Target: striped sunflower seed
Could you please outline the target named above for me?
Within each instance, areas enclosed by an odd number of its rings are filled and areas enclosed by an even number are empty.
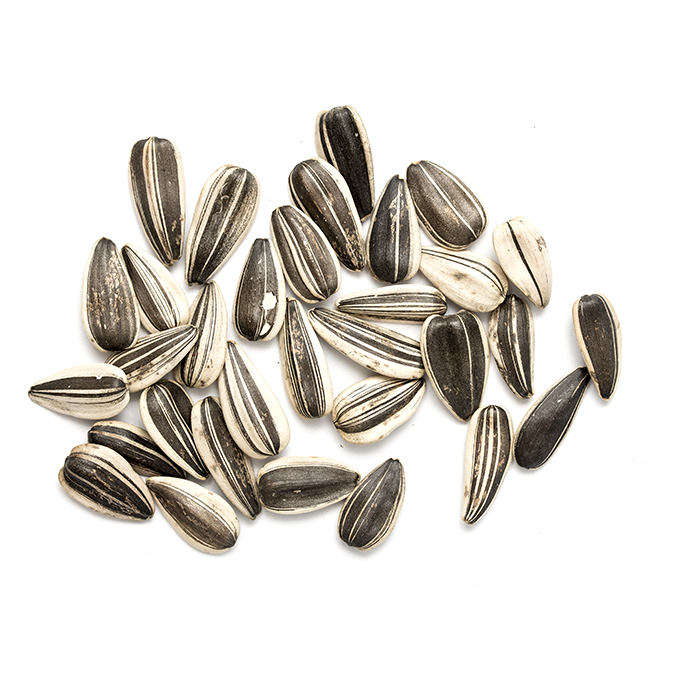
[[[420,222],[433,240],[441,245],[455,250],[464,249],[478,238],[486,228],[488,221],[487,213],[474,192],[456,176],[438,165],[422,159],[409,165],[405,175]]]
[[[265,508],[276,513],[289,514],[299,514],[321,509],[342,500],[354,490],[360,478],[359,472],[346,464],[330,458],[293,456],[277,458],[266,463],[258,472],[258,482],[261,500]]]
[[[373,276],[378,280],[392,284],[410,279],[418,272],[421,258],[421,243],[419,225],[410,193],[405,180],[395,174],[386,185],[374,209],[366,241],[366,255],[368,266]]]
[[[502,378],[514,394],[522,398],[528,398],[533,395],[534,345],[534,327],[532,313],[527,302],[512,294],[508,294],[504,302],[491,312],[488,328],[488,342]]]
[[[399,460],[391,458],[387,460],[372,471],[364,478],[349,496],[343,506],[338,519],[338,532],[340,539],[350,546],[363,550],[368,550],[381,544],[391,533],[395,525],[403,502],[405,491],[405,479],[403,467]]]
[[[530,408],[521,421],[515,435],[514,456],[519,466],[529,469],[535,469],[544,465],[552,456],[564,438],[572,423],[590,380],[590,376],[586,367],[579,367],[562,378],[548,389]]]
[[[294,202],[319,228],[324,234],[336,253],[339,260],[348,270],[359,271],[365,267],[365,245],[359,216],[345,180],[335,168],[323,160],[316,158],[311,158],[296,165],[289,175],[289,190]]]
[[[467,421],[479,407],[485,390],[489,367],[489,352],[486,334],[481,321],[475,314],[461,309],[457,314],[442,317],[433,316],[426,320],[422,327],[421,336],[421,348],[424,365],[434,390],[446,407],[461,421]]]
[[[83,279],[81,303],[83,325],[90,341],[99,351],[118,351],[133,346],[138,338],[140,326],[138,310],[132,285],[116,245],[109,239],[103,237],[98,240],[93,247],[86,265]]]
[[[321,230],[301,211],[293,206],[288,205],[279,207],[271,213],[271,230],[272,240],[281,263],[287,283],[295,294],[302,300],[308,303],[314,303],[328,298],[339,289],[341,282],[341,267],[334,250]]]
[[[513,448],[513,433],[511,417],[507,411],[499,406],[489,405],[478,409],[472,417],[468,428],[465,452],[464,491],[462,518],[468,525],[477,522],[484,514],[496,496],[512,458]]]
[[[235,330],[240,337],[252,341],[267,341],[277,336],[284,320],[286,297],[285,281],[279,260],[269,240],[265,238],[257,238],[253,243],[240,273],[233,304],[232,317]]]
[[[327,363],[320,341],[305,315],[300,302],[292,298],[287,299],[285,320],[279,338],[279,343],[282,369],[286,390],[294,408],[301,417],[308,419],[319,418],[331,412],[333,405],[333,390]]]
[[[335,399],[333,406],[333,423],[344,440],[354,444],[370,444],[383,439],[412,416],[421,402],[425,389],[425,382],[423,378],[410,380],[391,378],[380,376],[372,376],[356,383],[343,390]]]
[[[286,447],[290,439],[290,430],[287,418],[275,395],[249,357],[239,345],[232,341],[228,341],[227,355],[224,369],[219,377],[218,384],[223,413],[227,427],[236,443],[248,456],[258,459],[265,459],[278,454]]]
[[[495,227],[493,231],[493,247],[504,272],[517,288],[538,308],[544,308],[550,301],[552,286],[552,270],[550,258],[546,243],[537,229],[526,219],[517,217]]]
[[[200,480],[205,480],[209,474],[196,447],[192,432],[191,415],[193,404],[191,397],[183,387],[175,382],[168,380],[151,385],[141,393],[139,401],[141,419],[151,437],[170,459],[190,475]]]
[[[176,146],[168,140],[154,137],[136,142],[132,149],[129,164],[129,175],[134,205],[145,234],[153,250],[164,265],[169,266],[181,258],[185,205],[185,193],[182,161]]]
[[[357,363],[380,374],[406,379],[415,379],[423,376],[424,370],[418,341],[399,333],[329,309],[320,307],[308,311],[308,318],[315,331],[332,347]]]
[[[241,242],[253,223],[259,200],[259,183],[257,177],[245,169],[230,165],[225,165],[214,172],[207,180],[201,192],[195,209],[186,244],[186,257],[185,280],[188,285],[206,283],[229,258]]]
[[[154,477],[147,479],[146,485],[152,493],[160,509],[172,526],[182,539],[195,548],[206,553],[221,553],[233,547],[237,541],[240,531],[240,524],[232,507],[220,496],[188,480],[166,477]]]
[[[420,272],[450,300],[464,309],[475,312],[490,312],[503,302],[508,290],[508,279],[501,268],[496,262],[484,255],[468,251],[464,252],[457,252],[441,247],[422,247]]]
[[[196,342],[198,335],[197,329],[191,325],[186,325],[162,331],[140,338],[134,347],[112,354],[106,362],[119,367],[126,373],[129,389],[132,393],[143,389],[158,381],[174,368]]]
[[[358,112],[352,106],[339,106],[327,111],[321,111],[317,117],[315,127],[316,145],[319,156],[337,169],[345,179],[355,203],[358,214],[362,221],[373,211],[374,191],[374,176],[371,149],[365,127]]]
[[[87,419],[102,419],[114,417],[125,409],[130,399],[127,377],[120,368],[106,364],[96,363],[71,367],[39,380],[30,387],[28,394],[32,401],[50,410],[75,417]]]
[[[244,516],[252,520],[256,518],[262,510],[257,482],[250,458],[238,448],[226,426],[219,398],[210,396],[197,402],[193,407],[191,415],[192,428],[195,444],[206,467],[225,496]]]
[[[198,336],[196,341],[180,363],[175,373],[176,379],[187,387],[203,388],[215,383],[224,365],[227,345],[227,307],[219,285],[214,281],[209,281],[203,285],[190,307],[189,323],[197,328]]]
[[[596,388],[601,398],[608,400],[613,396],[619,379],[621,367],[621,333],[619,320],[613,307],[607,298],[599,294],[583,295],[573,304],[573,320],[576,338],[583,358]]]
[[[151,495],[143,481],[126,460],[116,452],[108,448],[95,444],[87,443],[74,447],[66,459],[58,477],[60,483],[68,495],[83,505],[99,513],[121,519],[141,521],[151,518],[154,513],[154,505]]]

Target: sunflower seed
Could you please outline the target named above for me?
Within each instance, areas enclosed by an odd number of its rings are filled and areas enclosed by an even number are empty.
[[[462,518],[468,525],[477,522],[484,514],[496,496],[512,458],[513,446],[513,434],[511,417],[507,411],[499,406],[491,405],[478,409],[472,417],[468,428],[465,452],[464,491]]]
[[[145,234],[151,246],[159,259],[164,265],[170,266],[181,257],[185,204],[185,193],[182,160],[175,145],[166,139],[152,137],[137,142],[132,148],[129,166],[129,175],[134,205]]]
[[[323,232],[301,211],[292,205],[278,207],[271,214],[271,231],[272,239],[283,269],[286,280],[293,291],[300,299],[308,303],[313,303],[326,299],[340,288],[341,280],[341,268],[336,255]]]
[[[130,393],[139,391],[158,381],[176,366],[197,340],[198,332],[194,326],[186,325],[162,331],[140,338],[134,347],[126,350],[114,353],[107,359],[107,363],[118,366],[126,373]]]
[[[315,128],[316,144],[319,156],[335,167],[345,179],[355,203],[360,219],[364,219],[372,212],[374,197],[374,179],[371,149],[365,127],[357,111],[352,106],[339,106],[327,111],[321,111],[317,117]]]
[[[236,289],[232,311],[233,324],[236,332],[242,338],[253,341],[266,341],[276,337],[284,320],[286,297],[284,277],[279,260],[271,244],[269,239],[257,238],[253,243],[241,271]]]
[[[407,169],[406,178],[420,222],[432,239],[441,245],[456,250],[465,248],[479,237],[487,226],[488,218],[485,210],[478,198],[458,177],[436,164],[424,160],[410,164]]]
[[[288,297],[285,320],[279,338],[281,362],[286,390],[295,410],[300,416],[308,419],[319,418],[331,412],[333,404],[333,389],[327,363],[320,341],[307,319],[299,301]]]
[[[425,369],[428,374],[433,388],[446,407],[461,421],[467,421],[479,407],[485,390],[489,367],[489,352],[486,333],[480,320],[475,314],[461,309],[457,314],[442,317],[433,316],[426,320],[422,327],[421,336],[421,348]]]
[[[423,377],[424,369],[419,347],[419,342],[402,334],[326,308],[315,308],[308,312],[309,321],[318,334],[331,346],[352,360],[375,372],[392,377],[411,379]]]
[[[106,364],[96,363],[72,367],[58,372],[34,383],[30,388],[28,394],[32,401],[50,410],[75,417],[87,419],[103,419],[116,416],[126,407],[130,399],[127,377],[120,368]]]
[[[514,456],[519,466],[529,469],[539,468],[549,460],[562,441],[573,421],[590,379],[589,371],[584,367],[579,367],[561,379],[548,389],[530,408],[521,421],[515,435]]]
[[[191,415],[193,404],[191,397],[183,387],[175,382],[168,380],[151,385],[142,392],[139,400],[140,414],[146,428],[151,437],[170,459],[192,476],[200,480],[205,480],[209,475],[195,444],[191,424]]]
[[[508,279],[499,265],[491,259],[481,254],[470,252],[456,252],[440,247],[422,247],[420,272],[450,300],[464,309],[475,312],[490,312],[503,302],[508,290]]]
[[[412,278],[419,270],[421,254],[421,243],[419,226],[412,199],[405,180],[396,175],[390,179],[381,195],[373,212],[370,226],[366,240],[366,255],[369,268],[373,276],[380,281],[395,283]]]
[[[372,471],[364,478],[349,496],[343,506],[338,519],[338,534],[344,543],[362,550],[368,550],[382,543],[391,533],[396,523],[405,494],[405,478],[403,468],[399,460],[391,458],[387,460]]]
[[[316,158],[311,158],[296,165],[289,176],[289,189],[294,202],[319,228],[324,234],[336,253],[339,260],[348,269],[354,271],[362,270],[365,265],[365,247],[360,219],[345,180],[335,168],[323,160]]]
[[[238,448],[226,426],[219,399],[209,396],[197,402],[193,407],[191,415],[192,429],[196,447],[208,470],[227,499],[246,517],[253,520],[261,512],[261,506],[257,482],[250,458]]]
[[[286,416],[276,397],[253,363],[241,347],[234,342],[228,341],[227,355],[224,369],[219,377],[218,384],[223,414],[227,427],[236,443],[250,457],[261,459],[279,454],[286,446],[290,439],[290,430]]]
[[[531,311],[527,302],[512,294],[508,294],[504,302],[491,312],[488,328],[488,339],[489,345],[502,377],[513,393],[522,398],[530,398],[533,394],[534,338],[534,325]]]
[[[121,250],[138,305],[141,323],[146,330],[151,333],[183,325],[188,322],[189,306],[185,293],[168,269],[141,249],[131,244],[126,244]]]
[[[583,295],[573,305],[573,320],[576,338],[583,358],[592,379],[601,398],[608,400],[613,396],[620,375],[621,365],[621,333],[619,320],[613,307],[607,298],[599,294]]]
[[[81,306],[82,310],[82,319],[86,334],[94,346],[101,351],[117,351],[131,347],[138,338],[140,326],[138,311],[132,285],[117,248],[110,239],[100,238],[95,244],[90,254],[85,270],[82,286]]]
[[[495,227],[493,233],[493,247],[504,272],[517,288],[537,307],[544,308],[550,300],[552,285],[552,271],[550,258],[547,246],[543,238],[536,228],[526,219],[517,217]]]
[[[342,500],[351,493],[358,483],[360,475],[355,469],[334,459],[318,457],[295,457],[278,458],[266,463],[258,472],[258,482],[261,500],[266,509],[277,513],[288,514],[299,514],[321,509]]]
[[[88,430],[88,442],[110,448],[126,459],[137,473],[146,476],[170,476],[186,478],[185,471],[175,464],[154,442],[145,430],[134,425],[120,421],[98,421]]]
[[[345,295],[337,299],[334,304],[337,310],[366,320],[422,323],[430,316],[436,314],[443,315],[447,310],[447,302],[445,296],[436,288],[429,286],[411,285],[394,285],[360,291]]]
[[[410,380],[390,378],[382,376],[372,376],[350,386],[341,392],[335,399],[333,406],[333,423],[344,440],[354,444],[370,444],[383,439],[412,416],[421,402],[425,389],[424,378]]]
[[[214,281],[209,281],[201,288],[190,309],[189,322],[197,328],[198,338],[181,362],[175,372],[176,378],[181,384],[190,387],[203,388],[215,383],[224,365],[227,345],[227,307],[219,285]]]
[[[230,165],[225,165],[214,172],[207,180],[199,196],[187,238],[185,280],[188,285],[206,283],[230,257],[251,227],[259,203],[259,183],[257,177],[245,169]]]
[[[160,509],[174,529],[188,544],[201,551],[209,553],[222,553],[236,544],[240,531],[240,524],[232,507],[220,496],[188,480],[165,477],[148,478],[146,484],[152,493]]]
[[[149,519],[154,513],[154,505],[150,493],[140,477],[123,457],[111,449],[95,444],[86,443],[74,447],[66,459],[58,477],[60,483],[69,496],[85,506],[102,514],[122,519],[140,521]]]

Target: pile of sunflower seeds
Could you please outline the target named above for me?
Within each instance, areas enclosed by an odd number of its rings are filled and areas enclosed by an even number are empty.
[[[568,431],[591,379],[603,400],[613,397],[621,369],[620,323],[609,301],[600,294],[584,295],[573,304],[574,329],[585,365],[564,376],[533,404],[514,433],[510,414],[498,405],[482,405],[491,354],[512,394],[525,400],[533,395],[534,326],[530,304],[544,309],[551,298],[552,272],[547,246],[537,228],[520,216],[493,228],[493,246],[498,261],[466,249],[487,229],[487,213],[474,193],[455,175],[428,160],[409,164],[405,178],[393,175],[376,202],[371,151],[364,125],[354,107],[344,106],[319,113],[316,124],[317,157],[298,163],[289,174],[289,189],[293,204],[277,207],[271,215],[270,238],[256,238],[242,267],[232,306],[232,325],[242,341],[278,340],[285,386],[295,412],[306,420],[331,414],[335,428],[348,444],[370,444],[385,438],[414,414],[425,392],[425,374],[436,395],[457,419],[468,423],[462,520],[475,524],[493,502],[513,456],[521,468],[536,469],[549,460]],[[107,238],[98,239],[86,264],[81,298],[83,326],[89,339],[101,352],[111,352],[104,363],[78,365],[37,381],[28,392],[34,402],[63,414],[95,420],[86,442],[71,450],[58,477],[67,494],[97,512],[131,521],[152,518],[155,502],[181,537],[197,549],[216,554],[234,546],[241,528],[235,512],[254,520],[263,508],[281,514],[305,513],[344,500],[336,528],[344,543],[365,551],[382,543],[394,528],[406,492],[402,462],[391,457],[363,478],[354,468],[328,457],[278,457],[290,440],[289,422],[277,397],[240,344],[227,338],[228,311],[215,277],[252,226],[260,195],[258,178],[246,169],[226,164],[210,175],[201,192],[185,242],[185,284],[202,286],[192,305],[168,269],[182,255],[185,205],[183,169],[178,149],[168,140],[153,137],[134,144],[128,172],[136,211],[154,256],[130,243],[120,250]],[[322,341],[374,373],[334,396]],[[334,308],[303,309],[333,296],[341,286],[341,267],[358,272],[367,268],[384,286],[338,297]],[[133,392],[138,392],[143,428],[112,419],[125,409]],[[372,321],[421,323],[419,341]],[[193,402],[189,390],[217,383],[219,394]],[[212,476],[225,498],[202,487],[198,482]],[[399,285],[420,271],[431,285]],[[421,246],[420,224],[437,246]],[[255,476],[251,458],[268,460]],[[477,313],[490,313],[487,331]],[[447,299],[462,308],[448,315]],[[371,217],[365,240],[361,222]],[[509,293],[509,282],[525,297]]]

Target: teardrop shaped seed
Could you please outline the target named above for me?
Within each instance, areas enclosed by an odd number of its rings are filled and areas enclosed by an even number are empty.
[[[195,209],[186,244],[186,259],[185,280],[188,285],[206,283],[229,258],[241,242],[251,226],[258,207],[259,197],[259,183],[257,177],[245,169],[230,165],[225,165],[214,172],[207,180],[201,192]]]
[[[516,432],[514,448],[514,456],[519,466],[529,469],[539,468],[549,460],[562,441],[573,421],[590,379],[589,371],[584,367],[579,367],[558,381],[551,387],[532,405],[523,418]]]
[[[193,404],[191,397],[183,387],[175,382],[168,380],[151,385],[142,392],[139,401],[140,412],[143,423],[151,437],[170,459],[192,476],[200,480],[205,480],[209,475],[195,444],[192,432],[191,415]]]
[[[141,249],[131,244],[126,244],[122,249],[122,254],[138,303],[141,323],[146,330],[151,333],[187,324],[189,312],[189,305],[184,291],[166,267]]]
[[[129,166],[131,190],[136,211],[146,236],[157,257],[165,265],[169,266],[181,258],[185,205],[185,193],[182,161],[176,146],[166,139],[151,137],[137,142],[132,148]]]
[[[396,175],[389,180],[374,209],[366,241],[366,254],[368,266],[373,276],[378,280],[392,284],[410,279],[418,272],[421,258],[421,243],[419,226],[413,203],[405,180]]]
[[[309,321],[318,334],[331,346],[352,360],[375,372],[392,377],[411,379],[423,377],[424,369],[419,347],[419,342],[402,334],[326,308],[319,307],[308,311]]]
[[[343,390],[335,399],[333,406],[333,423],[344,440],[354,444],[370,444],[383,439],[412,416],[421,402],[425,389],[425,383],[423,378],[411,380],[374,376],[360,381]]]
[[[359,472],[346,464],[330,458],[297,456],[293,457],[281,457],[268,462],[258,471],[258,480],[261,500],[266,509],[280,514],[299,514],[321,509],[342,500],[354,490],[360,478]]]
[[[621,333],[619,320],[613,307],[607,298],[599,294],[583,295],[573,305],[573,320],[576,338],[583,358],[592,379],[601,398],[608,400],[613,396],[619,379],[621,368]]]
[[[493,233],[493,247],[503,270],[509,279],[536,307],[543,308],[549,303],[552,289],[552,270],[550,258],[546,243],[537,229],[526,219],[517,217],[495,227]]]
[[[253,520],[262,511],[257,482],[250,458],[238,448],[226,426],[219,399],[209,396],[197,402],[193,407],[191,417],[193,435],[197,449],[208,470],[227,499],[246,517]]]
[[[469,251],[456,252],[440,247],[422,247],[420,270],[429,281],[435,286],[450,300],[464,309],[475,312],[490,312],[503,302],[508,290],[508,280],[501,268],[495,261],[483,255]]]
[[[177,478],[157,477],[147,479],[147,486],[155,498],[160,509],[174,529],[188,544],[201,551],[208,553],[222,553],[235,545],[240,532],[240,524],[232,507],[220,496],[191,481]]]
[[[405,478],[402,465],[399,460],[391,458],[387,460],[366,476],[348,497],[341,510],[338,521],[338,535],[348,545],[363,550],[368,550],[382,543],[391,533],[396,523],[405,494]]]
[[[295,410],[300,416],[308,419],[319,418],[331,412],[333,405],[333,395],[332,384],[325,356],[320,341],[305,314],[299,301],[288,297],[285,320],[279,338],[281,362],[286,390]]]
[[[508,294],[504,302],[495,309],[490,316],[488,328],[488,339],[489,345],[502,377],[513,393],[522,398],[528,398],[533,395],[534,337],[534,327],[532,313],[527,302],[515,295]]]
[[[182,360],[176,370],[176,380],[188,387],[203,388],[215,383],[224,366],[227,344],[227,307],[219,285],[214,281],[209,281],[203,285],[190,308],[189,323],[197,328],[198,335],[197,340]]]
[[[245,453],[254,458],[261,459],[279,454],[287,445],[290,439],[290,430],[286,416],[276,397],[244,350],[236,343],[229,340],[225,367],[218,379],[219,391],[223,413],[227,427],[236,443]]]
[[[358,112],[352,106],[339,106],[327,111],[321,111],[317,117],[315,127],[316,145],[319,156],[335,167],[345,179],[355,203],[360,219],[364,219],[372,212],[374,197],[374,176],[371,149],[365,127]]]
[[[473,524],[481,518],[496,496],[512,458],[513,446],[513,434],[511,417],[507,411],[499,406],[491,405],[478,409],[472,417],[468,428],[465,452],[464,491],[462,518],[467,524]]]
[[[294,202],[319,228],[324,234],[336,253],[339,260],[348,270],[359,271],[365,267],[365,246],[360,219],[345,180],[335,168],[323,160],[316,158],[311,158],[296,165],[289,176],[289,190]]]
[[[79,418],[90,419],[103,419],[113,417],[123,411],[130,399],[127,377],[120,368],[108,364],[96,363],[72,367],[58,372],[34,383],[28,391],[29,398],[35,403],[53,411]]]
[[[405,175],[420,222],[432,239],[441,245],[455,250],[464,249],[481,235],[488,223],[487,213],[474,192],[456,176],[438,165],[422,159],[409,165]]]
[[[341,282],[341,271],[340,264],[334,251],[323,232],[301,211],[292,205],[278,207],[271,213],[271,230],[272,240],[281,263],[285,277],[294,294],[307,303],[313,303],[326,299],[339,289]]]
[[[140,477],[123,457],[111,449],[95,444],[87,443],[74,447],[66,459],[58,477],[60,483],[69,496],[85,506],[102,514],[122,519],[141,521],[149,519],[154,513],[154,505],[150,493]]]
[[[90,254],[85,270],[82,287],[82,319],[86,334],[94,346],[101,351],[116,351],[131,347],[138,338],[140,326],[138,310],[131,282],[116,246],[111,240],[103,237],[96,242]]]
[[[467,421],[480,406],[487,380],[489,365],[489,352],[486,333],[480,320],[476,315],[465,310],[461,310],[456,314],[442,317],[436,316],[430,317],[423,325],[421,333],[421,347],[424,364],[434,390],[449,410],[461,421]]]
[[[266,341],[276,337],[283,323],[286,303],[286,293],[284,277],[278,258],[269,240],[265,238],[257,238],[253,243],[241,271],[235,294],[232,311],[234,329],[240,337],[253,341]]]

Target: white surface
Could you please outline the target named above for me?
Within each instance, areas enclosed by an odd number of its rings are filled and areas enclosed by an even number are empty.
[[[4,10],[2,132],[6,300],[3,417],[6,431],[2,509],[4,526],[3,671],[33,672],[67,666],[71,672],[209,671],[275,673],[402,672],[665,672],[672,664],[672,513],[671,360],[650,364],[668,348],[671,328],[666,325],[673,238],[672,39],[663,3],[475,3],[442,8],[440,3],[143,3],[36,2]],[[429,388],[415,417],[378,445],[349,448],[326,418],[308,423],[295,414],[283,388],[277,342],[244,346],[281,400],[291,423],[291,442],[284,454],[322,454],[350,463],[364,474],[391,455],[402,459],[408,488],[396,530],[382,546],[367,554],[349,549],[336,537],[338,505],[305,516],[285,517],[264,513],[253,523],[242,518],[240,539],[232,551],[215,557],[191,549],[158,513],[145,525],[112,520],[88,511],[65,495],[56,476],[70,448],[84,441],[90,422],[60,416],[32,404],[25,393],[35,380],[72,365],[101,360],[80,325],[80,283],[88,252],[100,235],[148,248],[133,209],[126,175],[131,144],[152,134],[172,139],[182,153],[187,187],[187,226],[203,182],[222,163],[242,165],[257,174],[263,187],[256,222],[241,247],[216,277],[230,307],[240,267],[254,238],[269,235],[270,211],[289,200],[286,181],[293,164],[314,154],[314,118],[321,109],[350,103],[361,113],[372,144],[377,192],[413,160],[431,159],[457,174],[482,197],[490,219],[488,230],[472,249],[492,256],[491,228],[518,214],[540,229],[551,251],[554,281],[551,305],[535,313],[535,395],[581,363],[571,320],[572,303],[583,293],[602,292],[612,301],[622,323],[624,368],[614,400],[604,403],[590,387],[568,436],[548,465],[531,473],[512,466],[495,502],[479,524],[468,528],[460,520],[466,426],[452,417]],[[529,405],[510,395],[493,363],[484,402],[507,406],[516,426]],[[326,347],[335,393],[370,374]],[[340,295],[376,283],[369,275],[345,272]],[[139,424],[138,393],[120,419]],[[182,281],[183,261],[172,271]]]

